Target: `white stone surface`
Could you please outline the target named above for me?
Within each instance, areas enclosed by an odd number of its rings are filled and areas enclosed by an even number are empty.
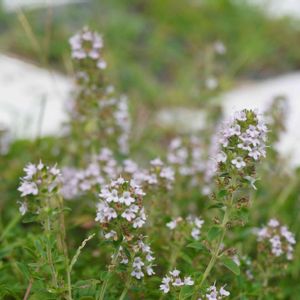
[[[66,118],[64,106],[70,94],[72,86],[71,80],[57,73],[53,73],[33,65],[11,57],[0,55],[0,122],[9,127],[14,137],[19,138],[34,138],[40,134],[43,135],[58,134],[61,124]]]
[[[3,2],[4,9],[7,11],[15,11],[21,8],[33,9],[36,8],[51,6],[63,5],[67,4],[83,2],[87,0],[2,0]]]
[[[298,18],[300,17],[300,1],[298,0],[247,0],[252,4],[258,5],[260,6],[264,9],[272,16],[276,17],[289,16],[293,17]]]
[[[33,65],[8,56],[0,55],[0,121],[8,126],[16,138],[35,138],[39,133],[43,135],[59,134],[62,122],[66,120],[65,103],[70,96],[72,88],[72,81],[63,75],[45,70]],[[300,72],[280,76],[270,79],[241,85],[220,97],[226,115],[231,115],[234,111],[246,108],[257,108],[262,111],[268,107],[273,97],[279,95],[284,95],[289,99],[290,113],[287,122],[288,129],[279,146],[281,153],[286,156],[290,156],[292,165],[300,167]],[[203,128],[205,117],[204,111],[191,110],[184,108],[168,109],[159,112],[157,119],[164,126],[172,126],[182,131],[193,131]],[[43,101],[45,101],[44,114],[43,113]],[[43,123],[38,123],[41,118]]]

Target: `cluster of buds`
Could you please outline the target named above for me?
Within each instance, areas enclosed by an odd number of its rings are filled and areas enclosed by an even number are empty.
[[[175,270],[169,272],[169,274],[165,276],[162,280],[162,284],[160,286],[160,290],[164,293],[166,294],[170,292],[171,288],[175,290],[180,288],[184,286],[190,286],[194,285],[194,282],[190,276],[189,276],[182,278],[184,279],[180,278],[180,271],[176,269],[173,269]]]
[[[92,62],[100,69],[106,69],[106,63],[102,57],[101,50],[103,47],[103,42],[102,38],[98,33],[90,31],[86,26],[81,31],[77,33],[73,36],[69,40],[72,51],[72,58],[79,61],[88,60]]]
[[[181,231],[185,231],[186,230],[190,233],[191,237],[195,240],[199,240],[200,239],[201,229],[205,221],[198,217],[192,216],[191,215],[184,219],[181,217],[176,218],[166,224],[167,227],[172,231],[179,227],[180,232]]]
[[[278,220],[272,218],[267,225],[258,230],[257,235],[257,239],[259,243],[259,247],[260,251],[267,251],[267,253],[275,257],[279,257],[286,256],[286,260],[292,260],[293,256],[294,246],[296,242],[294,234],[290,232],[286,226],[281,226]]]
[[[133,256],[133,260],[127,255],[122,246],[121,245],[120,251],[120,255],[121,259],[120,263],[126,265],[130,265],[131,269],[130,275],[137,279],[141,279],[146,275],[151,276],[155,274],[153,267],[153,262],[155,259],[153,256],[153,252],[148,244],[143,241],[144,237],[143,236],[139,236],[136,242],[131,245]]]
[[[21,197],[36,196],[38,195],[37,200],[42,198],[46,195],[55,191],[60,183],[61,174],[60,170],[56,168],[56,165],[50,167],[45,165],[40,161],[37,165],[30,163],[24,168],[26,175],[21,178],[21,183],[18,189],[19,192],[21,192]],[[20,208],[20,212],[23,216],[28,210],[37,214],[40,207],[35,201],[22,201]]]
[[[220,288],[218,290],[215,284],[206,289],[207,290],[204,298],[201,297],[197,299],[200,300],[204,300],[202,299],[213,300],[220,300],[225,298],[229,296],[230,294],[230,292],[224,289],[225,286],[223,286]]]

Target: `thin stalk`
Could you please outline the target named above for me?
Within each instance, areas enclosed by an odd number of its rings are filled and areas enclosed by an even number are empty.
[[[23,300],[27,300],[29,297],[32,287],[33,282],[33,278],[30,278],[30,280],[26,290],[25,294],[23,298]]]
[[[226,225],[228,221],[230,213],[230,209],[232,205],[233,199],[233,197],[229,206],[227,206],[224,214],[221,227],[222,227],[222,233],[217,243],[215,248],[212,253],[213,253],[209,262],[205,270],[201,280],[199,284],[196,286],[195,291],[196,291],[200,290],[203,284],[209,275],[214,266],[219,255],[224,238],[227,230]],[[197,294],[195,293],[192,299],[196,299],[197,298]]]
[[[69,267],[67,267],[67,279],[68,295],[68,300],[72,300],[72,291],[71,276],[71,272]]]
[[[119,300],[123,300],[125,297],[128,291],[129,287],[127,286],[126,286],[123,291],[119,299]]]
[[[99,297],[98,296],[98,300],[103,300],[104,298],[107,287],[112,274],[112,271],[109,271],[109,275],[108,273],[102,285]],[[116,264],[119,252],[120,247],[115,253],[111,264],[113,267]]]
[[[184,243],[184,239],[181,239],[179,245],[177,245],[177,247],[173,250],[171,255],[170,262],[169,266],[168,271],[171,271],[175,266],[176,262],[181,250]],[[161,294],[160,298],[158,299],[161,300],[164,298],[165,294]]]
[[[57,275],[56,274],[55,268],[53,263],[53,259],[51,249],[50,237],[51,231],[51,227],[50,218],[47,212],[47,216],[45,222],[45,231],[47,239],[46,247],[47,257],[48,263],[50,267],[52,279],[52,282],[55,287],[58,287]]]
[[[69,265],[69,259],[68,250],[66,242],[66,232],[64,216],[63,205],[63,199],[64,198],[60,197],[57,199],[60,211],[59,218],[59,236],[60,246],[64,256],[65,260],[65,264],[67,279],[68,299],[68,300],[72,300],[72,294],[71,275],[71,269]]]

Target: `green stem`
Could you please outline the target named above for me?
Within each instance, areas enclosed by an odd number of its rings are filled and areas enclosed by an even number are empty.
[[[58,230],[59,234],[59,239],[60,243],[59,244],[63,253],[65,261],[65,265],[67,276],[67,278],[68,300],[72,300],[72,295],[71,274],[71,270],[69,265],[69,261],[68,248],[66,242],[66,232],[64,215],[64,211],[63,198],[59,196],[57,200],[60,211],[59,218],[58,222],[59,222]]]
[[[112,271],[109,271],[109,275],[108,273],[102,285],[99,297],[98,296],[98,300],[103,300],[104,298],[107,287],[112,274]],[[115,253],[111,264],[112,266],[113,267],[114,267],[116,263],[118,258],[119,251],[120,247]]]
[[[57,275],[56,274],[55,268],[53,263],[53,259],[51,249],[51,240],[50,242],[51,228],[50,218],[47,212],[47,216],[45,222],[45,231],[47,239],[46,248],[48,264],[49,264],[51,272],[53,286],[58,287]]]
[[[200,290],[203,284],[209,275],[214,266],[219,255],[224,238],[227,230],[226,225],[228,221],[230,213],[230,207],[231,209],[233,199],[231,199],[231,202],[229,206],[227,206],[224,214],[221,227],[222,229],[222,233],[217,243],[215,248],[212,253],[213,253],[208,265],[207,266],[205,270],[201,280],[199,284],[197,285],[196,286],[194,295],[192,299],[196,299],[197,297],[197,291]]]
[[[68,294],[68,300],[72,300],[72,292],[71,277],[71,272],[69,266],[67,268],[67,278]]]
[[[119,299],[119,300],[123,300],[125,297],[127,293],[129,288],[127,287],[129,286],[126,286],[123,291]]]
[[[181,239],[178,244],[172,252],[171,250],[172,255],[171,253],[170,263],[169,266],[168,271],[171,271],[175,266],[176,262],[181,250],[185,240],[183,239]],[[162,293],[159,299],[160,300],[162,300],[166,294]]]

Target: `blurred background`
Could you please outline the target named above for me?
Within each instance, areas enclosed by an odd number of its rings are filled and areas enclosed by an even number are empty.
[[[300,3],[296,0],[283,1],[275,0],[154,0],[150,1],[128,0],[0,0],[0,122],[11,131],[12,138],[24,138],[58,134],[62,122],[66,120],[65,103],[70,98],[73,87],[72,70],[68,40],[70,36],[86,25],[102,33],[105,43],[105,58],[109,64],[106,73],[109,80],[121,93],[127,94],[130,100],[132,113],[137,120],[157,120],[159,126],[176,126],[183,130],[195,130],[204,125],[203,110],[208,106],[218,104],[227,112],[249,106],[263,108],[274,96],[283,95],[288,97],[292,107],[286,136],[280,147],[285,154],[292,157],[293,164],[299,165],[300,159],[294,152],[295,143],[300,146],[300,136],[297,129],[298,122],[300,85],[300,52],[298,48],[300,40]]]

